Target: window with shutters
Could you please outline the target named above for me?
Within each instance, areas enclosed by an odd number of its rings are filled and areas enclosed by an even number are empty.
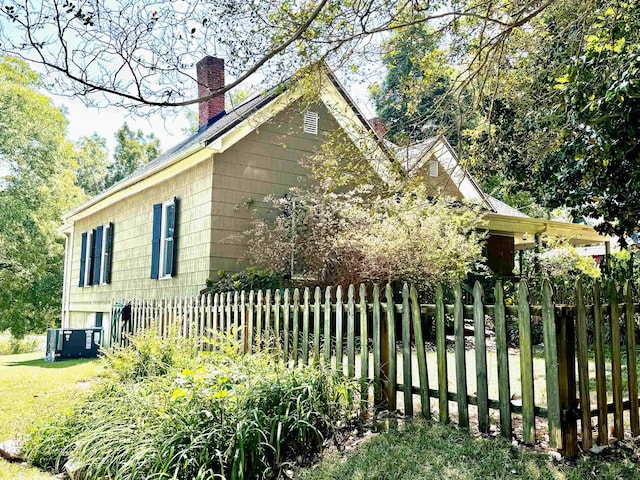
[[[176,273],[176,235],[177,199],[175,199],[159,204],[154,204],[153,209],[152,255],[151,276],[152,279],[161,279],[174,277]]]
[[[304,125],[303,129],[305,133],[314,134],[312,135],[317,135],[318,131],[318,119],[319,117],[317,112],[306,111],[304,115]]]
[[[79,282],[80,287],[109,284],[111,279],[111,263],[113,240],[113,223],[99,226],[87,232],[82,232],[81,243],[80,275]]]

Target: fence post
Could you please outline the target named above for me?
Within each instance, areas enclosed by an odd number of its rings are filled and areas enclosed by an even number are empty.
[[[562,440],[561,453],[567,458],[575,458],[578,452],[577,431],[577,418],[576,377],[575,364],[576,360],[575,341],[575,325],[573,312],[569,312],[563,306],[561,312],[557,319],[556,326],[556,333],[558,364],[558,386]]]

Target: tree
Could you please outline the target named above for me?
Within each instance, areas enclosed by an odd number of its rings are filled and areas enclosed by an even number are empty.
[[[631,235],[640,229],[640,4],[636,1],[609,0],[600,4],[592,13],[581,44],[581,54],[567,59],[564,74],[555,78],[554,88],[562,93],[557,109],[562,122],[563,146],[545,158],[542,174],[547,181],[545,192],[551,204],[568,206],[574,214],[604,219],[597,228],[603,232],[619,236],[624,243],[624,235]]]
[[[77,165],[76,178],[77,176],[77,185],[81,187],[87,196],[91,197],[101,192],[106,186],[106,179],[108,164],[108,153],[106,147],[106,140],[95,132],[92,136],[80,138],[75,145]]]
[[[30,0],[6,0],[1,8],[0,45],[3,50],[41,64],[55,79],[49,86],[58,92],[86,95],[97,91],[113,95],[123,103],[159,106],[177,106],[197,103],[234,88],[256,72],[271,80],[287,78],[302,66],[324,59],[335,65],[354,64],[354,55],[368,55],[381,33],[430,22],[443,30],[452,29],[466,19],[478,19],[485,26],[476,30],[480,52],[494,49],[512,30],[522,27],[552,4],[554,0],[538,2],[439,2],[375,0],[360,2],[337,0],[322,0],[318,2],[265,2],[258,0],[239,2],[216,0],[208,2],[175,2],[171,0],[114,0],[107,2],[56,0],[45,2]],[[199,59],[214,52],[225,58],[234,82],[202,99],[192,98],[193,84],[192,68]],[[480,57],[473,62],[482,65]]]
[[[141,166],[149,162],[158,156],[160,152],[160,141],[152,134],[145,135],[141,130],[132,131],[126,123],[115,134],[117,142],[115,149],[113,161],[107,168],[107,175],[105,185],[106,188],[125,178],[136,170]]]
[[[19,337],[30,331],[40,331],[48,326],[52,326],[59,320],[64,250],[62,239],[56,233],[61,214],[79,203],[85,196],[75,184],[75,164],[72,146],[65,138],[66,121],[61,111],[53,106],[51,100],[35,91],[39,81],[37,76],[24,62],[4,56],[0,60],[0,161],[6,174],[3,188],[0,192],[0,313],[0,330],[9,329],[14,335]]]
[[[422,24],[395,32],[386,44],[382,59],[386,69],[386,74],[382,83],[372,85],[371,92],[377,114],[384,120],[388,129],[388,137],[396,143],[412,142],[443,133],[454,147],[458,142],[459,130],[467,127],[469,120],[461,117],[461,113],[467,113],[468,109],[457,103],[469,103],[469,96],[464,91],[456,93],[454,84],[458,75],[449,63],[443,44],[443,33],[425,24]]]

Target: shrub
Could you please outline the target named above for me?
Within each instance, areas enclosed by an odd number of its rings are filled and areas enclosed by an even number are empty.
[[[419,290],[426,291],[439,283],[460,280],[482,260],[482,235],[477,232],[482,215],[479,209],[451,199],[442,198],[435,200],[420,188],[396,196],[372,197],[365,188],[341,193],[329,193],[318,190],[293,189],[285,198],[267,198],[272,207],[270,212],[255,219],[243,236],[247,244],[247,259],[249,263],[280,272],[286,272],[294,279],[303,279],[321,286],[366,282],[381,284],[394,281],[414,283]]]
[[[207,279],[206,284],[206,288],[199,293],[204,294],[212,294],[224,292],[236,291],[265,290],[269,289],[274,290],[278,288],[282,288],[284,284],[284,278],[281,273],[268,269],[261,269],[250,267],[236,273],[232,273],[221,270],[217,271],[218,278],[215,280],[211,279]]]
[[[319,451],[324,437],[339,418],[354,414],[356,385],[342,376],[328,375],[318,367],[310,366],[289,369],[266,354],[239,355],[237,344],[227,337],[214,340],[208,352],[196,353],[191,345],[176,339],[160,340],[153,333],[133,338],[131,346],[109,352],[104,363],[110,372],[90,397],[72,409],[37,426],[27,443],[27,457],[37,465],[57,469],[68,459],[80,466],[80,476],[85,479],[114,478],[140,479],[151,478],[196,479],[225,478],[240,479],[276,476],[284,465],[299,455],[309,455]],[[161,352],[172,352],[167,358]]]
[[[36,352],[39,349],[42,343],[42,336],[34,335],[29,335],[22,338],[16,338],[8,331],[0,332],[0,355],[9,355]]]

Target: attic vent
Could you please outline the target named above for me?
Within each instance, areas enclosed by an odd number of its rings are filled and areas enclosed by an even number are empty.
[[[432,177],[437,177],[438,175],[438,160],[431,162],[429,169],[429,175]]]
[[[307,111],[304,115],[304,125],[303,129],[305,133],[314,134],[312,135],[317,135],[318,131],[318,114],[315,112]]]

